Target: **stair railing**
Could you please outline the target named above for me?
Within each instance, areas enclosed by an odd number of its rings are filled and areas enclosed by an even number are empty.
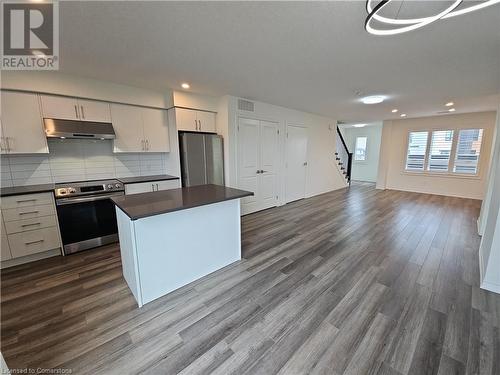
[[[351,183],[352,160],[353,154],[348,149],[344,139],[340,130],[337,125],[336,149],[335,155],[337,163],[338,163],[344,176],[349,184]]]

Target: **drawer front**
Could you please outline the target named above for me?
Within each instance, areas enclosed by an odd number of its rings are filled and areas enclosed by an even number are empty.
[[[14,221],[6,222],[5,225],[7,234],[10,234],[22,232],[39,229],[57,226],[57,222],[55,214],[50,216],[43,216],[35,218],[26,219]]]
[[[125,187],[125,191],[126,195],[142,193],[148,192],[152,192],[153,190],[153,182],[143,182],[145,183],[140,183],[126,184]]]
[[[12,196],[5,197],[1,198],[1,209],[8,209],[26,207],[37,205],[44,205],[53,203],[53,197],[52,193],[39,193],[35,194],[31,194]]]
[[[7,209],[2,210],[3,217],[5,222],[35,218],[46,216],[53,216],[56,214],[55,210],[55,206],[52,204],[46,204],[48,205],[33,206],[17,208]]]
[[[60,247],[59,235],[57,227],[51,227],[42,229],[8,235],[8,239],[12,256],[14,258],[25,256],[58,248]]]
[[[157,184],[158,184],[158,190],[166,190],[180,188],[180,180],[176,179],[178,180],[170,180],[158,181],[154,183]]]

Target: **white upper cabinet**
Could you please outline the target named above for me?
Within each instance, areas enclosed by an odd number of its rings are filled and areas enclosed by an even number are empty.
[[[151,152],[170,152],[170,147],[169,134],[168,127],[167,112],[163,110],[146,108],[142,108],[142,115],[144,130],[144,139],[146,143],[146,151]]]
[[[216,133],[216,128],[215,113],[211,112],[193,110],[189,109],[179,108],[175,108],[175,112],[176,124],[178,130],[185,131],[190,131],[207,132]]]
[[[127,105],[111,104],[111,114],[113,127],[117,137],[114,140],[114,152],[145,152],[144,132],[143,128],[142,119],[141,108]]]
[[[177,129],[184,131],[198,131],[198,125],[197,120],[196,111],[182,108],[175,108],[175,114]]]
[[[49,153],[45,132],[43,128],[42,118],[37,94],[15,92],[1,91],[1,108],[2,106],[1,119],[2,132],[1,139],[1,150],[3,154],[7,153],[11,154],[22,153]]]
[[[42,107],[43,117],[46,118],[66,119],[73,120],[79,120],[78,100],[75,98],[64,97],[48,95],[42,95],[40,96]]]
[[[103,102],[91,100],[78,99],[78,105],[80,117],[80,120],[86,121],[97,122],[111,122],[110,106],[107,102]]]
[[[114,142],[114,152],[170,152],[170,146],[168,128],[168,124],[165,110],[145,108],[126,105],[111,104],[111,108],[112,122],[116,135]]]
[[[44,118],[49,118],[75,120],[98,122],[110,122],[110,109],[108,103],[98,101],[48,95],[40,95],[41,100],[43,115]]]
[[[215,113],[210,112],[198,111],[197,112],[197,118],[199,129],[199,131],[206,132],[216,133],[216,126]]]

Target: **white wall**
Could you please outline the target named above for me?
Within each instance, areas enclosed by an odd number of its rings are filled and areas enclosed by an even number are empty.
[[[185,91],[173,91],[173,106],[192,108],[208,111],[217,112],[220,98],[211,96],[197,94]]]
[[[285,204],[284,163],[285,155],[284,151],[286,129],[286,125],[299,125],[308,128],[308,163],[306,179],[306,197],[312,196],[341,188],[346,186],[345,180],[339,171],[335,163],[335,142],[336,132],[335,128],[336,120],[313,114],[255,101],[255,112],[238,111],[237,106],[237,97],[230,96],[221,106],[229,108],[229,116],[226,129],[223,129],[223,122],[217,123],[218,131],[222,134],[227,134],[229,141],[227,145],[228,155],[226,167],[226,184],[237,188],[237,126],[239,116],[277,122],[280,130],[279,152],[281,156],[279,182],[280,180],[279,204]]]
[[[410,191],[478,199],[483,199],[485,194],[496,116],[496,112],[482,112],[465,114],[439,116],[391,121],[384,121],[383,127],[377,184],[377,188]],[[433,175],[424,172],[420,173],[416,172],[411,173],[405,172],[405,163],[408,132],[416,130],[429,130],[457,128],[473,128],[480,127],[484,129],[479,166],[479,173],[477,177],[460,177],[449,174],[445,175]]]
[[[495,144],[488,184],[488,191],[481,209],[480,222],[479,226],[484,228],[484,231],[479,251],[481,276],[481,287],[495,292],[500,293],[500,105],[497,114]]]
[[[361,128],[350,127],[340,128],[350,153],[354,153],[355,149],[355,144],[356,138],[366,136],[367,138],[367,156],[365,161],[356,161],[353,156],[353,162],[351,174],[351,179],[357,181],[376,182],[377,177],[380,149],[382,130],[382,124],[378,125],[372,125]]]
[[[65,74],[52,71],[2,71],[0,84],[1,88],[50,93],[64,95],[102,100],[164,108],[168,108],[173,105],[172,92],[169,88],[162,92],[129,86]]]

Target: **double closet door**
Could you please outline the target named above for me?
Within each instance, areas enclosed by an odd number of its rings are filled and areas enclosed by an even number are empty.
[[[276,206],[278,201],[278,172],[279,158],[278,150],[279,144],[278,139],[279,135],[278,123],[274,122],[253,119],[240,117],[238,125],[238,176],[239,188],[254,192],[254,196],[248,197],[242,199],[242,215]]]

